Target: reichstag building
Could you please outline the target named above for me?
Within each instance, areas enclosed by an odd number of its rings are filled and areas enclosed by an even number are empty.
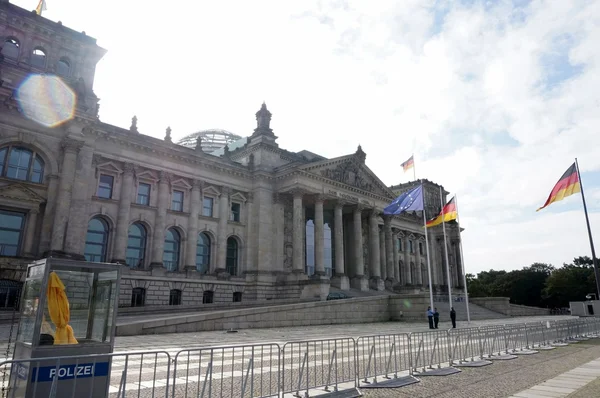
[[[28,262],[50,255],[113,263],[123,271],[119,306],[198,305],[229,302],[326,297],[330,289],[361,291],[380,290],[413,293],[427,290],[428,280],[425,239],[421,215],[383,216],[382,210],[400,193],[414,186],[415,182],[388,187],[368,168],[368,155],[358,146],[356,152],[329,159],[307,150],[293,152],[280,148],[270,124],[272,116],[264,102],[256,114],[256,127],[244,137],[218,130],[196,133],[175,144],[168,129],[163,140],[139,132],[135,116],[129,129],[103,123],[98,117],[99,101],[93,90],[95,67],[106,51],[92,38],[4,1],[0,3],[0,81],[0,309],[14,305]],[[438,292],[447,291],[441,226],[429,230],[433,285]],[[452,287],[458,289],[462,283],[457,224],[447,225]],[[440,210],[439,184],[424,181],[426,215],[433,218]]]

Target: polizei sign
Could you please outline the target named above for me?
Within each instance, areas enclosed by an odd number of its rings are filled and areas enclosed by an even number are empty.
[[[59,380],[78,379],[108,375],[109,366],[109,362],[97,362],[99,363],[77,364],[55,366],[48,366],[36,368],[33,368],[31,374],[31,382],[49,382],[54,380],[57,375]]]

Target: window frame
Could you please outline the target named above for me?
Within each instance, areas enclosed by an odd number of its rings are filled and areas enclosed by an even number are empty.
[[[150,206],[150,203],[152,191],[152,185],[151,183],[143,182],[138,182],[138,184],[136,192],[136,204],[142,206]],[[140,193],[140,189],[143,185],[148,187],[148,191],[147,195],[142,195]],[[145,196],[146,196],[147,202],[145,203],[140,203],[140,196],[144,197]]]
[[[59,58],[56,65],[56,73],[58,76],[65,77],[70,77],[72,72],[72,64],[69,58],[64,56]],[[59,72],[59,68],[58,66],[61,62],[65,63],[67,66],[67,73],[63,74]]]
[[[239,271],[240,253],[240,245],[238,241],[235,237],[231,236],[227,238],[226,245],[226,262],[225,266],[226,272],[233,276],[237,276]],[[230,256],[230,241],[235,243],[235,256]],[[236,264],[230,265],[230,259],[234,260]],[[235,272],[230,272],[233,270]]]
[[[209,195],[205,195],[202,199],[202,216],[205,217],[214,218],[215,200],[216,202],[215,197]],[[209,215],[204,212],[207,208],[205,204],[205,200],[210,200],[210,213]]]
[[[134,287],[133,289],[132,287],[131,302],[131,307],[144,307],[145,305],[146,293],[146,289],[141,287]],[[138,297],[142,297],[139,301],[142,303],[138,305],[137,304],[138,300],[134,299]]]
[[[173,189],[171,193],[171,203],[170,210],[172,211],[179,212],[183,212],[184,206],[185,196],[185,192],[182,190],[177,189]],[[181,194],[181,201],[179,202],[175,201],[175,195],[176,193]],[[176,204],[177,203],[181,204],[179,209],[174,208],[174,204]]]
[[[172,306],[177,306],[182,305],[182,290],[180,289],[170,289],[169,294],[169,305]]]
[[[214,302],[214,291],[210,290],[205,290],[203,291],[202,304],[213,304]]]
[[[179,270],[179,264],[181,260],[181,256],[182,242],[183,238],[182,235],[178,229],[174,227],[170,227],[165,231],[165,235],[163,247],[163,265],[167,270],[171,272],[175,272]],[[172,241],[177,243],[176,250],[168,251],[169,253],[174,253],[174,257],[175,257],[174,261],[169,261],[174,264],[172,264],[168,267],[166,266],[165,261],[165,254],[168,252],[165,248],[167,241],[167,235],[171,230],[178,239]]]
[[[37,184],[43,184],[45,175],[46,162],[39,152],[35,150],[22,145],[7,145],[0,148],[0,153],[4,151],[4,159],[0,160],[0,176],[11,180],[20,181]],[[30,158],[27,167],[26,179],[15,178],[8,175],[8,171],[10,167],[16,167],[23,170],[23,166],[10,166],[9,162],[13,149],[30,152]],[[39,181],[34,181],[33,178],[35,172],[35,162],[37,161],[41,164],[41,169],[39,172],[40,176]]]
[[[243,292],[233,292],[233,302],[242,302]]]
[[[2,254],[3,250],[1,250],[3,246],[0,246],[0,257],[19,257],[22,252],[25,232],[27,221],[27,213],[23,212],[8,210],[0,207],[0,214],[15,215],[21,215],[21,226],[18,232],[18,241],[16,245],[16,250],[14,256],[10,255],[11,256]],[[0,231],[4,231],[17,232],[17,230],[0,225]]]
[[[239,202],[235,201],[231,201],[230,208],[230,221],[239,223],[241,222],[242,204]],[[234,210],[234,206],[237,206],[237,213]],[[237,215],[237,220],[236,217],[235,217]]]
[[[198,234],[196,245],[196,254],[195,261],[196,271],[202,274],[207,274],[210,269],[212,253],[212,239],[210,235],[203,231]],[[206,246],[208,250],[208,254],[199,254],[199,250],[201,246],[200,242],[201,236],[204,236],[208,241]],[[199,264],[198,259],[200,257],[207,257],[206,264]],[[207,268],[203,270],[200,269],[200,265],[203,265]]]
[[[109,200],[113,199],[113,195],[115,192],[115,184],[116,178],[113,174],[100,172],[98,177],[98,181],[96,193],[96,197],[102,199],[107,199]],[[109,177],[112,179],[110,187],[110,192],[109,197],[101,196],[100,195],[101,183],[102,177]]]
[[[93,262],[107,262],[109,253],[110,233],[110,225],[107,220],[99,216],[95,216],[89,219],[88,224],[86,231],[84,247],[84,256],[86,257],[86,261]],[[88,242],[88,235],[90,231],[90,223],[94,220],[98,220],[105,228],[103,235],[102,249],[102,253],[99,261],[89,260],[87,258],[88,254],[86,254],[87,250],[88,243],[89,243],[94,246],[101,246],[96,242],[90,241]],[[98,232],[97,230],[93,232]]]
[[[128,228],[127,240],[126,251],[126,256],[125,260],[127,265],[132,269],[144,269],[146,260],[146,251],[148,247],[148,229],[145,225],[140,222],[133,222]],[[130,236],[129,231],[133,226],[140,227],[143,233],[142,240],[142,244],[140,248],[129,246]],[[130,248],[136,250],[141,251],[142,256],[137,259],[137,265],[133,266],[129,263],[129,259],[134,257],[127,257],[127,253]]]
[[[47,52],[44,48],[40,46],[36,46],[31,52],[30,56],[30,60],[29,65],[37,69],[46,69],[48,61],[48,56]],[[36,51],[40,51],[43,55],[43,65],[38,65],[33,63],[33,59],[38,56],[40,55],[35,54]]]
[[[14,62],[18,62],[19,58],[21,54],[21,45],[20,41],[16,38],[12,36],[7,36],[9,37],[6,37],[2,45],[2,54],[5,58],[6,59],[12,60]],[[15,46],[17,50],[16,52],[16,56],[14,57],[4,54],[4,48],[6,47],[6,43],[9,43],[7,42],[11,42],[11,44]]]

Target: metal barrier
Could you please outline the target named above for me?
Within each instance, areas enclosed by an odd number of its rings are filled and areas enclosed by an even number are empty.
[[[22,370],[28,371],[33,382],[34,397],[38,389],[49,390],[48,398],[80,398],[91,397],[95,389],[105,387],[99,380],[95,386],[94,380],[109,377],[108,398],[151,397],[155,398],[162,397],[167,398],[169,391],[169,380],[171,361],[169,353],[165,351],[152,351],[150,352],[135,352],[87,355],[64,357],[37,358],[22,360],[11,360],[0,363],[0,372],[15,372],[14,377],[23,380]],[[17,389],[6,386],[6,398],[13,398],[19,396]],[[82,391],[81,383],[77,382],[85,378],[91,378],[89,387]]]
[[[461,371],[451,366],[452,360],[450,356],[450,352],[449,335],[447,331],[438,331],[416,332],[410,334],[411,342],[411,361],[413,372],[419,375],[447,375],[460,372]]]
[[[528,355],[538,353],[536,351],[529,349],[529,344],[528,339],[527,328],[526,324],[511,324],[509,325],[505,325],[505,331],[507,340],[508,348],[508,352],[517,355]]]
[[[509,360],[518,358],[515,355],[509,354],[509,342],[506,331],[505,325],[490,325],[488,326],[483,326],[479,328],[482,341],[482,348],[483,356],[489,359],[496,360]]]
[[[174,358],[172,382],[172,397],[179,397],[183,398],[192,397],[196,398],[229,397],[262,397],[275,396],[279,395],[280,370],[281,366],[280,357],[280,346],[276,344],[260,344],[256,345],[229,346],[192,349],[179,351]]]
[[[536,323],[526,323],[527,341],[527,349],[540,350],[551,350],[555,348],[550,345],[549,335],[548,331],[551,323],[541,322]]]
[[[492,363],[484,359],[483,350],[483,337],[479,328],[467,328],[465,329],[451,329],[448,331],[449,335],[451,365],[456,366],[479,367],[488,365]]]
[[[300,392],[304,391],[304,397],[310,397],[311,390],[318,389],[328,392],[337,392],[341,390],[357,389],[356,372],[356,341],[352,338],[289,342],[284,345],[282,351],[281,376],[281,384],[282,394],[291,393],[300,398]]]
[[[411,360],[410,355],[410,336],[406,333],[401,334],[396,334],[365,336],[360,337],[356,340],[357,362],[357,376],[360,388],[392,388],[404,386],[419,382],[419,380],[412,376]]]

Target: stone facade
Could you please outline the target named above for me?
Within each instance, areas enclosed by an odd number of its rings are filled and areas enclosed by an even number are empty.
[[[308,151],[292,152],[280,148],[270,124],[272,116],[264,103],[256,115],[256,130],[232,151],[226,148],[217,154],[204,152],[199,142],[192,148],[173,143],[168,128],[164,141],[139,133],[135,116],[128,130],[104,123],[98,118],[99,100],[93,91],[95,67],[106,51],[96,45],[96,40],[0,0],[0,35],[3,47],[0,68],[0,218],[15,220],[17,227],[0,232],[18,238],[0,243],[0,280],[22,280],[24,267],[30,260],[50,255],[84,256],[90,261],[111,262],[124,269],[119,305],[187,305],[279,299],[326,298],[329,288],[418,292],[428,286],[427,253],[421,215],[382,216],[383,209],[402,191],[411,188],[416,182],[388,187],[367,167],[366,154],[359,146],[355,153],[328,159]],[[52,101],[36,101],[36,114],[26,113],[28,104],[19,92],[26,77],[42,73],[57,77],[76,100],[71,115],[51,124],[39,114],[58,115]],[[447,286],[441,226],[429,231],[433,286],[445,293]],[[457,225],[447,225],[451,285],[454,289],[462,285]],[[440,210],[440,186],[424,180],[427,215],[432,216]],[[447,193],[441,189],[443,203]]]

